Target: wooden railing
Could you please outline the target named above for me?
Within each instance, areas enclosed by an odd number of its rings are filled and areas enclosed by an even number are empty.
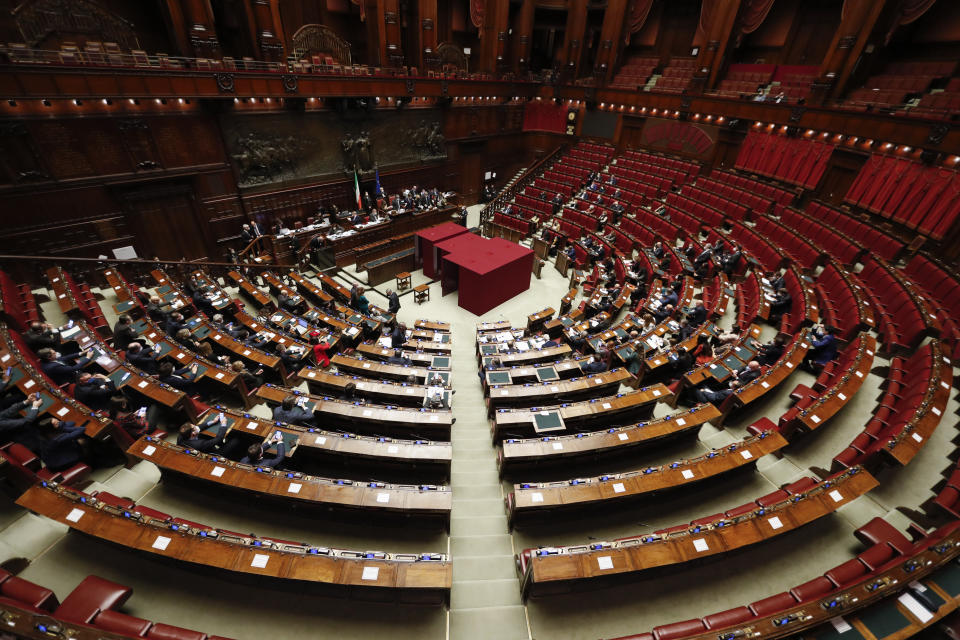
[[[538,161],[510,186],[502,191],[482,208],[480,212],[480,222],[483,223],[492,218],[493,212],[501,207],[535,179],[544,169],[566,150],[567,145],[560,145]]]

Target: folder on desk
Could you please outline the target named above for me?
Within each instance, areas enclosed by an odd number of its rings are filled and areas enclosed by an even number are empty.
[[[541,382],[545,382],[555,380],[559,380],[559,376],[555,368],[551,367],[544,367],[536,369],[537,378]]]
[[[486,373],[487,381],[488,384],[496,385],[505,384],[512,384],[512,378],[508,372],[491,371]]]
[[[537,433],[544,433],[548,432],[561,431],[565,430],[565,425],[559,412],[555,410],[551,411],[542,411],[538,412],[533,415],[534,428]]]
[[[20,368],[16,366],[12,366],[10,373],[10,380],[8,384],[9,386],[16,385],[25,375],[24,371]]]
[[[126,313],[136,305],[136,302],[133,300],[126,300],[128,301],[118,302],[114,307],[118,314]]]
[[[495,345],[487,345],[485,344],[480,346],[480,350],[482,355],[490,355],[498,353],[498,347]]]
[[[434,368],[448,368],[450,365],[450,357],[441,356],[437,356],[432,358],[431,366]]]

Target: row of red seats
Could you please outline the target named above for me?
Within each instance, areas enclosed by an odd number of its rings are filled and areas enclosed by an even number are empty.
[[[730,69],[725,77],[725,81],[732,81],[751,82],[755,86],[758,84],[766,84],[770,82],[773,73],[772,69],[768,71],[748,71],[738,70],[735,65],[731,65]]]
[[[731,228],[730,237],[742,246],[753,258],[759,262],[764,271],[772,271],[780,267],[784,262],[784,257],[778,247],[746,225],[739,223],[734,223]],[[724,239],[718,233],[716,239]]]
[[[767,213],[771,211],[773,206],[774,200],[756,194],[749,190],[729,185],[717,180],[711,174],[711,178],[702,178],[697,181],[697,188],[708,188],[728,200],[736,201],[757,213]]]
[[[934,78],[934,76],[917,75],[895,75],[884,74],[880,75],[872,76],[864,83],[864,88],[870,89],[891,90],[903,91],[909,93],[914,93],[925,92]]]
[[[857,243],[888,261],[896,261],[905,246],[903,242],[885,233],[869,223],[859,220],[847,212],[839,210],[817,201],[811,201],[805,209],[811,217],[820,222],[831,226],[851,238],[855,238]]]
[[[915,75],[939,77],[947,77],[952,76],[957,67],[957,60],[950,60],[948,61],[900,61],[889,63],[885,69],[888,74],[905,75]]]
[[[792,433],[795,428],[794,423],[803,411],[807,410],[824,398],[830,398],[835,394],[838,387],[845,383],[846,379],[860,365],[861,347],[867,344],[875,345],[875,341],[865,333],[859,335],[837,354],[837,358],[826,364],[811,387],[801,383],[794,388],[789,397],[795,401],[792,407],[779,418],[778,426],[781,431],[787,433]],[[868,354],[864,351],[862,355],[873,362],[873,353]]]
[[[603,230],[605,235],[608,235],[612,232],[615,238],[614,243],[615,248],[622,254],[627,256],[631,255],[635,244],[635,240],[627,231],[615,228],[607,224]],[[618,256],[618,265],[620,260]]]
[[[533,179],[535,180],[531,183],[535,187],[553,194],[559,193],[566,198],[571,197],[574,191],[573,186],[565,183],[558,182],[542,176]]]
[[[921,254],[916,254],[906,266],[905,271],[910,280],[923,288],[923,292],[930,305],[934,308],[941,326],[941,338],[951,344],[950,353],[952,358],[960,358],[960,297],[960,283],[943,267],[933,260]]]
[[[662,197],[675,183],[675,179],[667,175],[659,176],[651,174],[652,168],[645,171],[612,164],[609,172],[616,177],[620,186],[619,182],[624,181],[625,187],[637,192],[654,197]]]
[[[700,169],[700,165],[696,162],[674,158],[661,154],[647,151],[629,150],[623,153],[621,157],[625,160],[631,160],[646,163],[654,167],[663,167],[680,171],[687,175],[691,179],[696,177],[699,173]]]
[[[600,227],[600,223],[598,218],[581,210],[574,209],[567,207],[562,210],[563,219],[577,224],[590,231],[597,231]],[[582,205],[582,200],[578,202]]]
[[[789,137],[776,134],[751,130],[743,141],[735,165],[735,167],[812,189],[817,186],[825,170],[834,145],[820,141]]]
[[[940,327],[935,315],[931,318],[931,314],[922,301],[912,293],[899,274],[873,255],[865,257],[859,278],[866,287],[866,292],[876,313],[876,324],[878,332],[887,352],[911,349],[920,343],[926,336],[938,336]]]
[[[682,93],[687,87],[690,81],[689,77],[676,78],[672,77],[660,77],[652,87],[653,91],[665,93]]]
[[[736,320],[735,325],[739,332],[745,331],[757,318],[759,314],[761,290],[759,281],[755,271],[751,271],[740,283],[736,289],[735,296]]]
[[[689,237],[694,237],[698,234],[703,223],[701,219],[690,214],[670,202],[670,197],[668,196],[665,213],[669,217],[671,222],[675,223],[683,229]]]
[[[580,141],[575,145],[574,150],[580,150],[599,155],[607,160],[612,157],[615,152],[615,148],[613,146],[588,142],[584,141]]]
[[[534,218],[538,218],[550,217],[541,212],[530,208],[526,206],[514,203],[511,203],[511,213],[507,214],[516,217],[520,217],[526,220],[532,221]]]
[[[856,436],[849,446],[832,459],[832,469],[836,470],[869,463],[873,457],[886,448],[890,441],[902,435],[904,429],[921,411],[925,412],[930,409],[926,403],[929,395],[936,391],[939,374],[940,347],[937,341],[932,341],[915,350],[908,359],[894,358],[891,363],[884,394],[873,417],[861,433]],[[946,368],[948,379],[939,381],[947,385],[948,391],[952,383],[951,370]],[[942,412],[938,407],[932,409]]]
[[[502,213],[497,213],[494,217],[494,223],[503,226],[519,231],[525,235],[529,235],[533,230],[533,225],[530,221],[515,217],[506,215]]]
[[[918,103],[910,112],[922,112],[927,110],[934,111],[941,111],[946,112],[951,115],[956,112],[960,111],[960,92],[941,92],[923,95]]]
[[[725,218],[722,212],[691,198],[684,194],[676,193],[670,193],[667,197],[667,204],[672,207],[682,210],[699,220],[699,222],[707,226],[718,227],[724,223]]]
[[[856,538],[869,547],[854,558],[837,566],[818,577],[796,586],[789,591],[767,597],[749,604],[699,618],[658,626],[652,632],[620,637],[614,640],[679,640],[713,631],[746,625],[758,618],[763,618],[817,601],[824,601],[857,584],[871,580],[899,565],[910,561],[913,557],[938,544],[960,527],[960,521],[954,521],[938,528],[914,542],[878,516],[855,532]],[[725,638],[727,634],[720,632],[716,637]],[[892,598],[901,592],[894,590]]]
[[[810,242],[806,237],[767,217],[755,217],[755,231],[771,241],[776,240],[777,245],[783,254],[806,270],[812,270],[819,261],[822,255],[821,251]]]
[[[585,182],[590,172],[586,170],[558,164],[553,166],[543,174],[545,178],[563,184],[569,184],[577,187]]]
[[[594,160],[588,160],[580,158],[575,158],[568,155],[561,157],[555,167],[571,167],[585,170],[589,172],[594,172],[604,165],[603,161]]]
[[[598,166],[601,165],[606,164],[607,159],[605,155],[583,149],[574,148],[567,152],[564,157],[574,161],[578,160]]]
[[[872,105],[886,107],[901,105],[906,99],[906,92],[902,90],[885,90],[861,88],[851,91],[848,95],[846,103],[853,105]]]
[[[668,240],[673,241],[680,237],[682,228],[687,229],[685,225],[682,227],[675,222],[645,210],[640,209],[636,211],[636,220],[641,223],[652,229]],[[695,230],[691,229],[689,232],[689,236],[695,235]],[[623,223],[627,222],[624,219]]]
[[[162,623],[155,623],[125,614],[117,610],[133,593],[132,589],[97,576],[88,576],[60,603],[53,591],[13,575],[0,569],[0,603],[44,617],[38,621],[38,631],[42,634],[54,633],[50,618],[70,626],[75,626],[113,633],[129,637],[141,637],[156,640],[224,640],[228,639]]]
[[[640,246],[645,247],[652,247],[655,242],[660,239],[653,231],[653,230],[642,223],[628,218],[623,218],[619,226],[621,230],[640,242]]]
[[[694,75],[695,71],[694,69],[685,67],[678,67],[670,65],[664,68],[660,80],[680,79],[688,81]]]
[[[918,162],[891,156],[874,155],[870,157],[859,173],[845,196],[845,201],[939,240],[943,238],[960,214],[960,176],[956,171],[943,168],[927,166]]]
[[[585,234],[585,229],[580,225],[568,219],[561,219],[559,220],[560,228],[560,232],[573,241],[579,240]]]
[[[0,270],[0,302],[2,302],[2,311],[6,318],[19,330],[26,330],[30,323],[41,320],[40,312],[29,285],[24,284],[18,285],[13,280],[5,271]]]
[[[800,211],[790,208],[786,208],[781,211],[781,222],[786,226],[804,235],[817,245],[827,254],[835,258],[842,264],[849,266],[857,262],[863,253],[863,249],[841,233],[826,225],[820,224],[818,220]]]
[[[102,310],[88,284],[85,283],[77,284],[69,273],[62,271],[63,278],[77,303],[80,312],[83,317],[91,327],[101,333],[109,333],[110,329]]]
[[[746,94],[755,94],[760,84],[765,84],[751,81],[743,81],[724,79],[718,85],[717,90],[721,92],[727,92],[737,94],[741,93]]]
[[[657,185],[663,189],[668,189],[673,186],[686,184],[692,177],[681,168],[659,165],[655,161],[644,159],[630,159],[620,158],[615,165],[610,166],[612,171],[614,167],[623,170],[632,171],[636,179]],[[655,180],[658,177],[660,181]]]
[[[720,211],[730,220],[741,221],[745,220],[748,216],[748,207],[728,199],[722,195],[718,195],[700,187],[698,182],[698,186],[685,186],[682,191],[683,194],[695,200],[711,206]]]
[[[817,278],[815,288],[820,305],[822,323],[834,327],[838,330],[836,336],[840,339],[849,339],[853,334],[873,326],[874,322],[873,314],[860,292],[855,286],[854,277],[846,273],[835,260],[829,260]]]
[[[548,215],[552,215],[552,206],[549,202],[537,199],[525,194],[518,194],[515,199],[516,203],[544,213]]]

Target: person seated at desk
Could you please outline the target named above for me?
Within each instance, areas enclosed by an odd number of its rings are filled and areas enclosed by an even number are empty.
[[[163,325],[165,332],[170,335],[175,337],[180,330],[186,328],[186,325],[184,317],[180,312],[172,312],[166,319]]]
[[[665,255],[665,251],[662,242],[658,241],[654,244],[651,252],[653,256],[658,259],[662,259]]]
[[[177,439],[177,445],[186,448],[192,449],[200,452],[209,453],[221,448],[228,430],[227,421],[225,416],[211,412],[212,416],[201,425],[185,424],[180,427]],[[219,423],[219,428],[216,436],[212,438],[202,438],[199,433]]]
[[[790,311],[792,304],[792,296],[786,288],[780,288],[775,295],[774,300],[770,302],[769,323],[775,326],[780,323],[782,316]]]
[[[387,363],[393,365],[407,365],[411,363],[411,360],[405,356],[403,351],[398,348],[394,350],[392,355],[387,358]]]
[[[570,244],[564,251],[564,253],[570,261],[575,261],[576,257],[576,251],[574,245]]]
[[[104,374],[91,374],[87,372],[81,372],[75,385],[73,395],[76,400],[94,411],[104,411],[109,408],[110,398],[118,392],[113,381]]]
[[[113,329],[113,346],[115,350],[120,351],[125,350],[129,344],[137,339],[138,335],[133,326],[133,320],[128,314],[123,314],[118,317],[118,320]]]
[[[605,372],[607,368],[603,361],[597,356],[591,356],[587,362],[581,365],[581,369],[584,374],[593,374]]]
[[[299,399],[293,395],[289,395],[284,398],[281,404],[273,409],[273,420],[295,425],[308,426],[314,426],[313,420],[314,416],[313,412],[305,408],[306,401],[306,397],[301,396]]]
[[[40,442],[38,454],[44,466],[51,471],[56,472],[62,471],[88,459],[87,442],[84,437],[85,427],[76,425],[74,421],[62,421],[53,417],[46,417],[37,424],[37,433]]]
[[[263,385],[264,381],[263,375],[264,371],[261,367],[254,372],[247,370],[243,362],[239,360],[234,360],[230,366],[231,371],[235,373],[242,378],[248,391],[251,391]]]
[[[316,331],[312,331],[310,335],[309,341],[314,358],[320,368],[326,368],[330,365],[330,361],[328,353],[330,347],[328,343],[320,340],[320,333]]]
[[[712,345],[706,335],[701,335],[696,346],[690,354],[695,358],[695,366],[703,366],[713,361],[714,357],[714,353]]]
[[[707,317],[707,310],[702,300],[698,299],[694,306],[686,316],[689,322],[692,327],[698,327],[706,321]]]
[[[198,371],[198,365],[194,363],[187,367],[176,369],[172,362],[162,362],[158,367],[158,372],[157,377],[160,382],[176,389],[192,395],[197,392],[195,382],[199,376]]]
[[[239,334],[241,330],[234,326],[233,322],[225,323],[225,317],[221,314],[218,313],[213,315],[210,321],[210,325],[218,331],[225,333],[230,336],[236,338]]]
[[[161,323],[166,322],[167,314],[171,312],[172,308],[169,304],[163,303],[162,299],[158,296],[154,295],[150,297],[146,307],[146,313],[151,320],[156,323]]]
[[[838,347],[835,334],[837,330],[831,326],[818,326],[814,327],[813,334],[814,336],[811,342],[811,348],[807,353],[804,359],[803,364],[804,368],[817,374],[828,363],[837,357]]]
[[[675,309],[672,304],[668,304],[662,305],[652,314],[657,325],[674,316],[673,315]]]
[[[351,382],[345,385],[340,395],[340,399],[350,402],[363,402],[363,399],[357,396],[356,391],[356,387],[355,383]]]
[[[306,355],[299,346],[294,346],[288,347],[283,344],[278,343],[275,350],[277,355],[280,359],[288,373],[293,373],[300,370],[305,364],[304,359]]]
[[[715,405],[719,405],[737,390],[742,385],[733,377],[729,382],[728,386],[715,390],[707,388],[694,388],[693,393],[697,403],[711,403]]]
[[[44,348],[55,348],[59,345],[61,341],[59,333],[50,324],[38,322],[32,322],[28,330],[22,335],[27,346],[35,353]]]
[[[783,273],[778,270],[776,270],[767,274],[765,279],[768,286],[775,291],[785,288],[785,281]]]
[[[296,314],[300,308],[304,305],[304,301],[300,296],[294,295],[289,295],[282,290],[277,297],[279,307],[283,310]]]
[[[751,360],[746,365],[735,372],[738,381],[741,386],[745,385],[760,377],[763,373],[761,363],[756,360]]]
[[[722,267],[725,274],[729,276],[733,274],[742,256],[742,251],[738,248],[735,249],[723,257]]]
[[[660,300],[661,305],[677,305],[679,300],[677,292],[671,287],[665,287],[661,290],[662,294]]]
[[[682,341],[686,340],[696,332],[696,327],[692,325],[686,317],[684,317],[679,320],[679,340]]]
[[[65,384],[74,380],[77,372],[81,370],[90,363],[93,354],[92,350],[76,354],[62,356],[51,348],[42,348],[37,353],[41,363],[41,369],[57,386]]]
[[[772,365],[778,361],[784,353],[787,340],[785,336],[777,335],[773,340],[760,346],[756,359],[762,366],[768,366]]]
[[[608,217],[606,213],[605,212],[601,212],[598,219],[601,226],[606,224],[608,221]]]
[[[149,413],[149,408],[144,406],[134,411],[131,407],[129,399],[120,393],[110,397],[110,403],[108,414],[113,423],[124,431],[133,439],[137,439],[156,430],[156,426],[150,424]]]
[[[12,440],[20,442],[33,450],[25,440],[30,435],[25,432],[26,428],[33,424],[37,417],[43,401],[39,393],[33,393],[24,400],[10,406],[0,412],[0,442],[6,442]],[[25,415],[20,415],[21,411],[25,411]]]
[[[350,216],[349,221],[350,224],[355,226],[360,224],[364,221],[358,210]]]
[[[440,379],[441,385],[430,385],[426,389],[422,405],[424,408],[433,409],[449,409],[449,405],[446,396],[444,387],[442,386],[442,379]]]
[[[212,346],[208,343],[197,340],[190,332],[188,328],[180,328],[174,336],[175,341],[184,348],[193,352],[202,354],[207,358],[212,358],[213,354]]]
[[[159,352],[154,349],[147,349],[139,342],[132,342],[127,345],[125,356],[126,361],[150,375],[156,374],[158,365],[157,360]]]
[[[261,443],[252,445],[247,449],[246,454],[240,461],[241,464],[246,464],[262,468],[275,468],[282,463],[286,455],[285,444],[280,433],[276,432],[270,439],[265,440]],[[267,457],[266,452],[275,444],[276,446],[276,454],[271,457]]]
[[[406,335],[407,331],[406,325],[403,323],[395,323],[389,335],[390,341],[390,346],[395,349],[398,349],[404,345],[407,339]]]
[[[267,350],[270,344],[270,338],[260,332],[257,332],[243,340],[246,345],[262,351]]]

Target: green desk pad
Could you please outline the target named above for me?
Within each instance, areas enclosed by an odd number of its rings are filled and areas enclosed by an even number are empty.
[[[538,433],[561,430],[565,428],[558,411],[549,411],[547,412],[539,412],[534,414],[533,418],[535,430]]]
[[[883,638],[911,625],[911,621],[897,608],[897,598],[891,598],[880,602],[858,615],[859,620],[864,624],[871,633],[878,638]]]
[[[512,384],[512,379],[509,373],[505,372],[497,372],[487,372],[487,380],[488,384]]]
[[[553,367],[544,367],[536,369],[537,378],[540,382],[544,382],[559,379],[559,375]]]
[[[446,368],[450,366],[450,357],[434,357],[432,360],[431,366],[435,368]]]

